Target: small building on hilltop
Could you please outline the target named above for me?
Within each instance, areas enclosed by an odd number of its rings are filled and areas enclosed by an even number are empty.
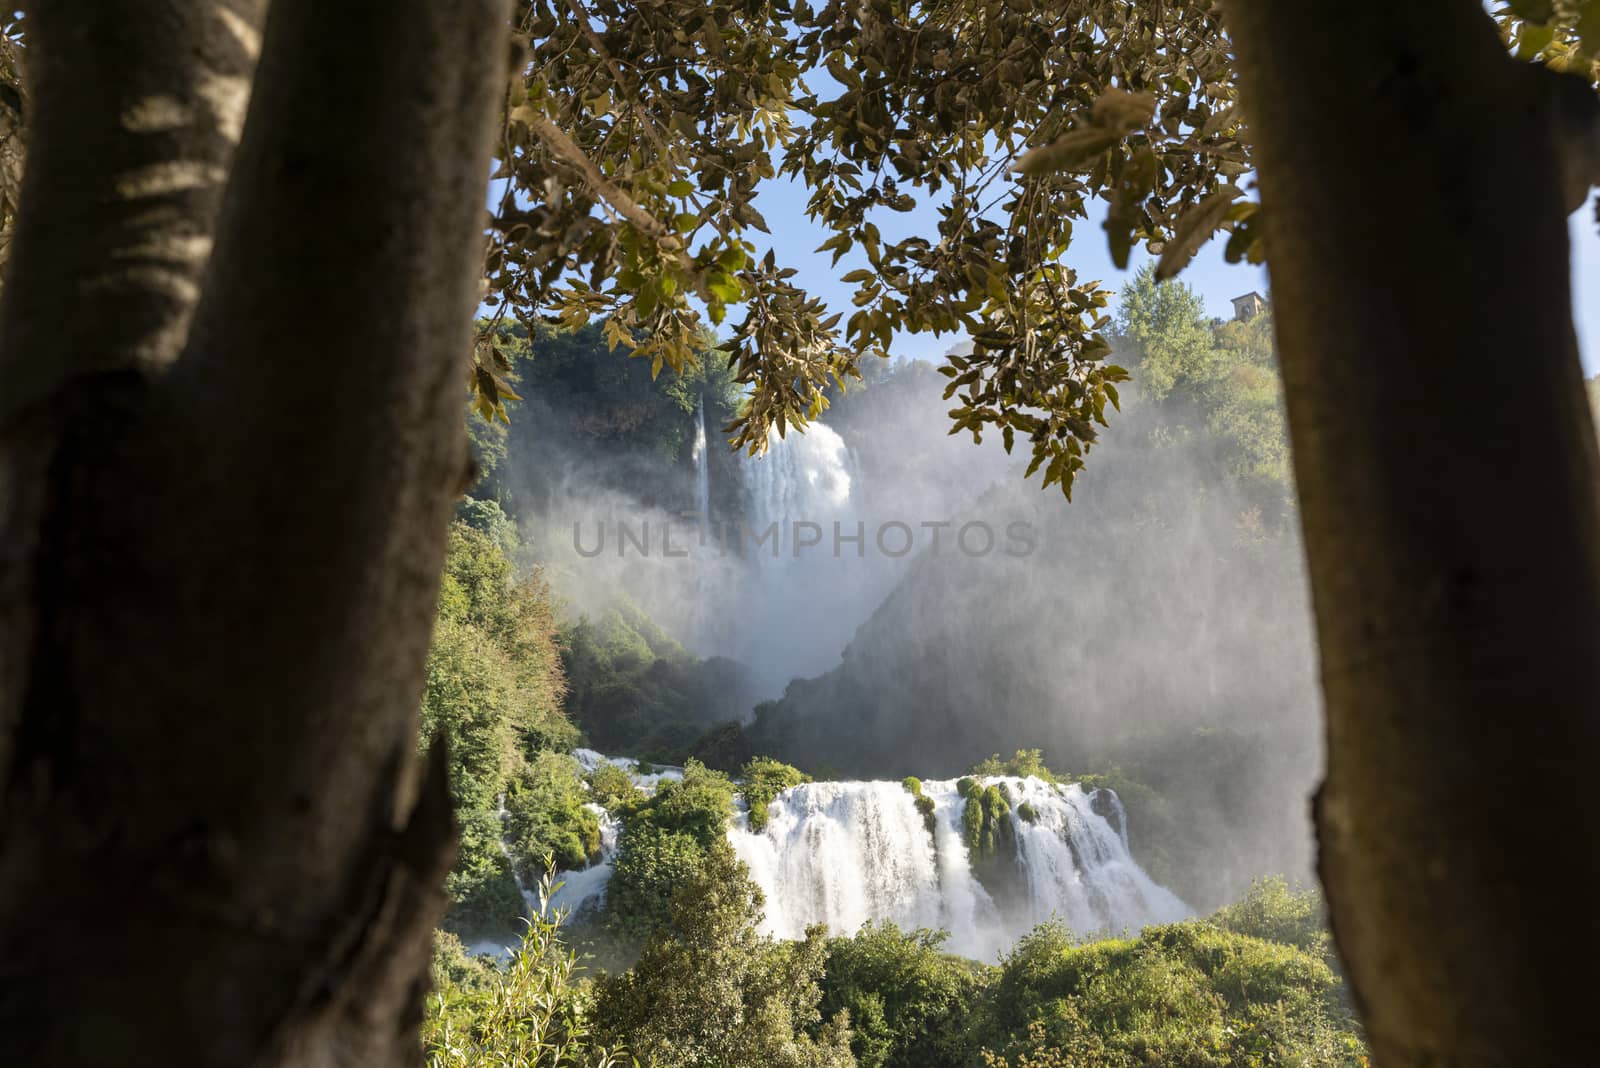
[[[1234,318],[1241,321],[1250,319],[1266,310],[1268,306],[1267,300],[1257,292],[1253,291],[1242,296],[1233,298]]]

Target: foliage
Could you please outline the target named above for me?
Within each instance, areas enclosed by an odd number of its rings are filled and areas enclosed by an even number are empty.
[[[963,829],[965,842],[975,862],[991,858],[1012,844],[1012,827],[1009,819],[1010,807],[1008,793],[1003,784],[991,784],[973,792],[967,797],[963,811]]]
[[[445,932],[437,936],[432,974],[434,991],[427,999],[421,1039],[428,1068],[479,1068],[485,1064],[509,1068],[615,1068],[632,1063],[621,1046],[602,1046],[595,1040],[589,1000],[579,982],[577,956],[563,945],[557,918],[544,903],[528,920],[521,942],[503,968],[465,955],[458,940]],[[547,903],[551,886],[548,874],[541,886],[541,901]]]
[[[740,773],[739,792],[747,804],[749,829],[757,834],[764,829],[768,820],[768,805],[783,790],[811,781],[811,777],[791,766],[769,758],[759,757],[747,763]]]
[[[456,520],[485,535],[501,552],[508,559],[515,559],[522,544],[515,520],[495,500],[466,497],[456,507]]]
[[[1508,45],[1519,59],[1538,60],[1555,70],[1577,75],[1586,81],[1595,82],[1600,76],[1600,4],[1593,0],[1509,0],[1499,4],[1496,17]]]
[[[504,548],[485,533],[459,520],[452,525],[422,703],[420,745],[442,734],[448,743],[461,846],[446,888],[452,903],[448,922],[455,929],[508,928],[522,912],[522,900],[501,844],[500,798],[526,767],[528,755],[542,749],[569,749],[577,735],[560,708],[565,685],[554,639],[555,625],[548,591],[538,579],[517,582]]]
[[[1058,777],[1045,765],[1041,748],[1017,749],[1012,757],[1003,762],[997,753],[977,763],[969,769],[968,775],[983,778],[1009,776],[1022,778],[1031,777],[1050,782],[1058,781]]]
[[[1063,256],[1095,197],[1110,203],[1106,231],[1115,261],[1125,264],[1133,244],[1171,242],[1170,268],[1220,226],[1237,228],[1235,256],[1251,247],[1248,205],[1234,205],[1249,159],[1222,30],[1212,3],[1199,0],[1154,14],[1123,0],[1047,3],[701,4],[664,0],[634,6],[625,20],[584,3],[522,0],[515,21],[528,52],[522,80],[509,93],[498,177],[507,180],[492,223],[487,268],[493,299],[528,322],[542,312],[573,326],[605,315],[607,337],[657,368],[692,366],[701,334],[700,306],[716,324],[735,306],[746,311],[725,346],[752,396],[729,426],[736,446],[763,448],[770,428],[802,426],[826,406],[826,387],[860,374],[858,362],[886,350],[895,331],[965,332],[974,347],[947,364],[956,427],[1025,441],[1046,480],[1069,487],[1121,378],[1102,336],[1104,294],[1064,265]],[[856,311],[844,320],[792,283],[793,270],[752,239],[768,228],[753,201],[764,184],[797,180],[808,193],[807,214],[827,235],[821,250],[849,259]],[[488,403],[498,403],[497,356],[485,337],[474,378]],[[892,218],[920,202],[937,211],[937,225],[896,238]]]
[[[681,780],[662,782],[653,796],[628,815],[630,826],[643,821],[657,827],[690,836],[704,849],[722,840],[727,823],[732,814],[735,787],[727,776],[692,760],[685,765]]]
[[[692,836],[646,823],[626,826],[621,837],[612,875],[607,887],[603,921],[607,932],[628,944],[637,945],[668,919],[670,902],[675,892],[699,871],[706,852]]]
[[[637,964],[627,974],[602,977],[597,984],[596,1018],[603,1021],[606,1033],[626,1042],[643,1059],[661,1068],[743,1068],[760,1064],[788,1068],[847,1068],[852,1065],[847,1017],[839,1014],[824,1022],[818,1008],[827,944],[820,929],[813,929],[801,942],[774,942],[755,933],[761,914],[762,895],[725,841],[719,839],[705,854],[701,868],[683,884],[670,903],[669,921],[647,940]]]
[[[482,492],[521,510],[557,489],[564,474],[558,461],[580,464],[586,486],[622,490],[649,506],[677,506],[658,476],[663,464],[689,460],[693,444],[697,409],[702,402],[708,428],[718,427],[736,415],[743,393],[710,337],[697,340],[696,364],[672,375],[652,377],[648,364],[608,347],[599,323],[572,330],[537,324],[532,335],[521,324],[485,324],[508,379],[515,382],[522,399],[504,401],[510,423],[471,421],[474,428],[489,427],[503,439],[498,454],[509,458],[495,466]],[[712,450],[711,462],[731,466],[733,458],[724,450]]]
[[[578,870],[599,858],[600,844],[598,817],[584,806],[588,799],[582,769],[572,756],[544,751],[539,753],[510,780],[505,796],[505,827],[508,846],[523,881],[532,883],[552,861],[558,870]]]
[[[610,811],[622,810],[642,800],[644,796],[627,770],[606,760],[588,774],[587,781],[595,801]]]
[[[716,770],[734,773],[755,757],[754,748],[751,744],[742,723],[736,720],[729,720],[712,727],[695,740],[689,751],[688,758],[695,759]]]
[[[1337,970],[1327,925],[1325,901],[1318,889],[1295,889],[1281,876],[1269,876],[1256,881],[1245,898],[1216,912],[1210,919],[1219,927],[1266,940],[1291,945],[1321,957]]]
[[[637,944],[668,919],[673,894],[698,873],[709,849],[724,841],[724,829],[733,812],[734,786],[726,776],[692,761],[686,765],[681,782],[663,781],[653,796],[638,799],[616,810],[623,824],[614,871],[607,889],[604,923],[615,937]]]
[[[850,1045],[861,1068],[916,1068],[967,1063],[971,1053],[968,1025],[984,994],[993,969],[940,951],[947,934],[928,930],[902,931],[890,922],[868,924],[852,937],[829,940],[821,1010],[825,1017],[847,1012],[854,1032]]]
[[[915,806],[922,817],[925,827],[930,835],[935,835],[937,830],[937,820],[935,814],[936,807],[935,802],[924,794],[921,780],[914,776],[908,776],[903,781],[904,788],[913,796]]]
[[[1122,290],[1114,339],[1120,357],[1127,361],[1142,397],[1161,405],[1163,433],[1203,434],[1231,476],[1286,489],[1289,480],[1287,432],[1273,340],[1270,310],[1247,319],[1217,323],[1206,316],[1201,298],[1185,284],[1157,281],[1153,267],[1142,268]]]
[[[633,604],[625,602],[596,619],[581,618],[563,625],[560,636],[563,667],[570,686],[568,710],[591,744],[605,752],[631,755],[664,763],[681,763],[710,728],[739,714],[744,688],[737,665],[724,659],[698,660]]]
[[[1300,949],[1231,932],[1200,920],[1146,929],[1139,937],[1077,945],[1059,924],[1045,924],[1023,939],[1006,959],[995,987],[984,1061],[991,1068],[1060,1066],[1122,1068],[1151,1064],[1179,1064],[1210,1068],[1283,1064],[1356,1067],[1367,1064],[1363,1041],[1341,992],[1340,980],[1318,956]]]
[[[1221,357],[1200,296],[1184,284],[1156,282],[1153,264],[1142,268],[1122,291],[1117,316],[1118,333],[1125,341],[1135,378],[1143,394],[1155,402],[1166,398],[1176,389],[1192,390],[1210,385],[1220,374]]]

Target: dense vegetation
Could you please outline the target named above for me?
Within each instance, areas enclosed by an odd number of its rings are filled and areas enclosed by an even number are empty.
[[[563,623],[560,632],[561,657],[569,689],[567,707],[573,721],[584,733],[590,745],[607,752],[624,753],[655,762],[681,764],[715,725],[737,719],[750,703],[739,666],[723,658],[701,659],[690,653],[631,602],[624,602],[593,619],[581,616]]]
[[[588,851],[595,818],[581,810],[581,796],[541,752],[571,748],[578,736],[561,709],[565,688],[556,641],[556,624],[548,589],[537,579],[517,580],[506,544],[461,520],[452,525],[422,708],[422,743],[442,733],[449,743],[451,781],[461,839],[457,863],[446,884],[451,903],[448,926],[462,930],[506,926],[524,911],[513,868],[531,869],[543,850],[558,850],[567,856]],[[502,845],[501,799],[518,799],[517,836],[523,849],[512,856]]]
[[[646,940],[636,965],[625,971],[593,977],[578,970],[547,916],[534,917],[520,952],[502,965],[467,958],[447,935],[440,942],[424,1039],[432,1064],[602,1065],[620,1047],[657,1068],[848,1068],[1137,1068],[1143,1066],[1359,1068],[1366,1064],[1364,1045],[1338,975],[1328,960],[1319,900],[1274,881],[1261,884],[1241,903],[1208,919],[1150,928],[1136,937],[1082,943],[1056,922],[1038,927],[996,966],[945,954],[942,934],[873,923],[852,936],[829,938],[818,928],[796,943],[775,942],[756,934],[762,896],[724,842],[709,847],[671,897],[667,914]],[[555,1033],[570,1044],[558,1055],[548,1036]],[[550,1051],[532,1054],[542,1039]]]

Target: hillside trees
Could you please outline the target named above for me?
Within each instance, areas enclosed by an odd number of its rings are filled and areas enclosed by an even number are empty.
[[[0,572],[0,1063],[39,1066],[147,1063],[174,1055],[193,1065],[413,1064],[429,947],[453,850],[444,759],[417,755],[417,710],[451,507],[467,468],[459,384],[472,313],[493,105],[504,83],[504,7],[493,1],[329,4],[292,0],[246,0],[201,4],[113,2],[87,8],[30,4],[27,16],[27,162],[0,318],[0,451],[5,499]],[[119,873],[115,923],[85,923],[104,911],[106,873]]]
[[[457,861],[445,885],[451,904],[446,923],[454,931],[511,931],[526,909],[516,881],[535,884],[551,856],[565,869],[581,868],[599,850],[597,819],[581,807],[586,799],[580,766],[563,752],[575,745],[579,733],[563,714],[564,682],[549,591],[537,577],[516,581],[507,546],[459,519],[451,525],[437,613],[424,677],[420,736],[423,744],[440,737],[448,743],[450,781],[460,839]]]

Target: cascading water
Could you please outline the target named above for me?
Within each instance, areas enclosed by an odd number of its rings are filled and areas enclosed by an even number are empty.
[[[791,523],[804,521],[822,523],[840,518],[850,498],[852,479],[848,449],[838,434],[820,422],[813,422],[802,432],[792,432],[783,438],[771,432],[766,454],[743,465],[751,500],[751,528],[758,534],[775,522],[781,535],[780,552],[789,550],[793,533]]]
[[[801,938],[809,925],[824,922],[833,933],[852,933],[868,921],[890,920],[905,928],[923,927],[950,931],[949,950],[979,959],[992,959],[1037,924],[1056,916],[1077,934],[1132,931],[1148,924],[1176,921],[1190,914],[1183,902],[1144,873],[1129,852],[1120,800],[1109,789],[1096,791],[1029,778],[1004,777],[981,780],[1003,788],[1010,799],[1008,849],[985,864],[975,864],[963,836],[964,800],[954,781],[924,782],[922,793],[934,803],[931,832],[907,788],[895,782],[819,782],[790,788],[769,804],[767,824],[760,833],[749,831],[747,815],[741,810],[727,831],[728,840],[765,895],[763,931],[781,938]],[[584,871],[565,874],[554,904],[576,914],[602,904],[620,830],[614,819],[602,814],[602,860]],[[667,769],[635,778],[647,791],[682,772]],[[588,771],[607,758],[585,749],[575,754]],[[635,772],[633,761],[617,759],[612,762]]]
[[[881,566],[883,558],[858,556],[865,516],[851,514],[859,503],[852,499],[853,477],[851,457],[843,439],[828,426],[813,421],[803,433],[793,429],[782,439],[772,432],[767,453],[741,464],[748,502],[742,522],[743,557],[753,569],[753,587],[736,608],[744,644],[734,646],[730,655],[747,667],[752,684],[764,695],[778,696],[791,678],[822,674],[836,665],[852,628],[840,625],[841,620],[864,620],[882,597],[893,570]],[[835,536],[858,537],[857,542],[839,543]]]
[[[696,467],[696,508],[702,523],[709,522],[710,510],[710,488],[707,439],[705,422],[704,397],[702,393],[697,404],[696,429],[692,449],[692,454]]]
[[[1036,924],[1056,916],[1077,933],[1119,932],[1183,918],[1190,910],[1173,894],[1153,881],[1132,858],[1122,833],[1096,811],[1095,797],[1115,799],[1108,790],[1087,794],[1080,786],[1009,777],[984,781],[1003,785],[1011,799],[1010,828],[1015,855],[1001,855],[986,871],[999,874],[1005,887],[981,883],[962,835],[963,799],[954,781],[923,783],[923,794],[934,801],[934,828],[929,833],[910,793],[900,783],[860,782],[806,784],[784,792],[770,807],[768,823],[760,834],[750,833],[743,818],[728,834],[736,852],[751,870],[766,899],[765,931],[785,938],[800,938],[808,924],[822,922],[834,931],[851,932],[868,920],[891,920],[902,926],[948,929],[951,951],[979,958],[991,958]],[[1008,888],[1004,908],[995,899]]]

